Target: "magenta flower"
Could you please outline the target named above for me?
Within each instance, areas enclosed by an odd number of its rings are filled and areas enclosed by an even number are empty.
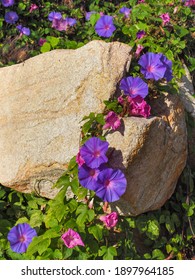
[[[9,242],[12,250],[17,253],[25,253],[29,245],[32,241],[33,237],[37,236],[37,235],[36,231],[32,228],[31,228],[29,224],[25,223],[21,224],[17,224],[19,225],[13,227],[9,232],[7,237]]]
[[[13,5],[14,5],[15,1],[13,0],[1,0],[2,5],[5,7],[9,7]]]
[[[195,6],[195,0],[186,0],[185,4],[183,5],[186,6]]]
[[[145,3],[145,0],[138,0],[138,4]]]
[[[90,190],[94,190],[99,187],[99,185],[97,181],[100,170],[96,168],[97,169],[93,169],[89,167],[85,164],[83,164],[78,170],[78,176],[80,184],[84,187]]]
[[[102,37],[107,37],[107,38],[111,36],[112,36],[113,33],[116,29],[113,23],[113,18],[112,16],[104,15],[96,22],[95,26],[95,30],[98,35]]]
[[[140,39],[144,37],[146,33],[145,32],[144,30],[139,30],[141,31],[138,31],[136,35],[137,39]]]
[[[109,229],[116,226],[116,225],[118,221],[118,216],[117,212],[113,212],[107,215],[104,215],[100,216],[100,220],[104,222],[105,226]]]
[[[61,13],[59,12],[55,12],[53,11],[49,13],[48,18],[49,21],[52,21],[56,19],[56,20],[60,20],[62,17]]]
[[[39,8],[38,7],[36,4],[31,4],[29,12],[31,13],[33,11]]]
[[[144,48],[143,46],[138,44],[137,48],[135,52],[136,57],[138,57],[139,56],[141,52]]]
[[[78,245],[83,246],[85,246],[79,234],[73,230],[69,228],[68,231],[65,232],[61,237],[61,238],[64,242],[65,246],[69,248],[73,248]]]
[[[52,23],[52,27],[59,31],[66,31],[68,28],[68,24],[66,20],[62,18],[60,19],[53,19]]]
[[[129,114],[133,116],[142,116],[146,118],[150,116],[151,107],[150,107],[142,97],[138,96],[135,98],[128,97],[129,107]]]
[[[80,152],[80,150],[76,156],[76,161],[79,167],[81,167],[85,162],[83,158],[81,157]]]
[[[52,23],[52,27],[59,31],[64,31],[62,30],[66,31],[70,25],[71,26],[72,26],[76,24],[76,19],[70,18],[65,18],[67,19],[60,18],[62,19],[53,19]]]
[[[115,130],[120,126],[121,122],[118,116],[115,112],[111,111],[106,115],[105,119],[106,123],[103,127],[103,129],[107,129],[112,128],[114,130]]]
[[[14,24],[19,18],[17,13],[13,11],[9,11],[11,12],[7,12],[5,15],[5,20],[7,23]]]
[[[29,36],[30,34],[30,29],[26,27],[21,26],[23,25],[19,25],[15,27],[20,31],[20,36],[24,35]]]
[[[163,26],[170,22],[170,17],[168,13],[165,13],[160,16],[160,17],[163,21]]]
[[[131,96],[133,98],[138,96],[138,95],[142,97],[143,98],[147,96],[148,92],[148,86],[141,78],[137,77],[133,78],[135,77],[128,76],[130,77],[124,78],[122,79],[120,83],[120,89],[124,91],[124,94]]]
[[[39,46],[42,46],[46,41],[47,43],[47,40],[43,38],[40,38],[38,42]]]
[[[80,149],[80,154],[83,159],[88,167],[93,168],[91,169],[98,168],[102,163],[106,163],[108,160],[108,159],[105,154],[106,154],[108,148],[108,144],[109,145],[107,141],[100,140],[100,139],[96,137],[92,137],[84,143],[84,144]]]
[[[130,14],[131,11],[132,10],[126,7],[122,7],[119,11],[120,13],[124,14],[125,17],[128,18]]]
[[[99,197],[104,201],[109,202],[113,202],[119,200],[120,197],[124,194],[126,190],[127,182],[124,174],[119,169],[105,168],[99,173],[97,182],[97,186],[95,190],[97,196]]]
[[[163,78],[167,68],[165,64],[161,61],[162,54],[157,54],[150,52],[147,53],[141,56],[138,62],[138,63],[141,67],[141,72],[147,80],[148,79],[153,79],[157,81],[158,80],[162,78]]]

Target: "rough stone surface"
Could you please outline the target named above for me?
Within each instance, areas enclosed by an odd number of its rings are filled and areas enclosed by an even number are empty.
[[[118,84],[130,64],[130,47],[120,43],[107,43],[100,41],[94,41],[77,50],[57,50],[34,57],[18,65],[0,69],[0,100],[1,104],[0,121],[1,136],[0,141],[0,183],[23,192],[30,192],[36,190],[39,194],[50,198],[56,194],[50,188],[60,175],[64,172],[70,159],[78,153],[81,121],[83,117],[91,112],[102,112],[104,107],[103,101],[109,99],[115,92]],[[137,215],[147,211],[160,208],[173,193],[178,179],[186,163],[187,151],[187,140],[184,109],[180,100],[176,95],[166,94],[153,100],[152,108],[154,116],[147,119],[136,117],[126,118],[118,131],[108,134],[107,139],[110,144],[108,155],[112,167],[120,168],[125,172],[128,183],[126,194],[119,200],[111,205],[113,209],[117,208],[120,213],[126,215]]]
[[[55,181],[64,171],[69,160],[78,152],[81,121],[83,117],[91,112],[101,112],[104,106],[103,101],[109,99],[115,92],[117,83],[120,81],[130,64],[130,47],[121,43],[106,43],[102,41],[93,41],[82,47],[76,50],[55,50],[32,58],[20,64],[0,69],[0,102],[1,106],[0,117],[0,129],[1,133],[0,142],[0,153],[1,157],[0,166],[0,183],[23,192],[29,192],[36,189],[41,195],[50,196],[48,188],[52,186]]]
[[[124,120],[124,127],[118,131],[108,135],[107,138],[110,144],[110,163],[112,167],[118,167],[125,172],[128,184],[127,191],[120,200],[112,204],[111,209],[117,209],[121,214],[128,215],[137,215],[151,210],[155,210],[161,207],[170,197],[173,193],[179,177],[185,166],[187,155],[187,139],[184,109],[180,100],[176,95],[163,95],[152,102],[153,113],[158,117],[151,117],[147,119],[132,117]]]
[[[186,112],[188,112],[188,123],[187,121],[188,127],[188,163],[190,167],[194,170],[195,170],[195,92],[191,76],[189,71],[186,65],[184,64],[185,73],[187,73],[180,79],[182,80],[178,83],[179,85],[179,96],[181,100],[184,105]]]

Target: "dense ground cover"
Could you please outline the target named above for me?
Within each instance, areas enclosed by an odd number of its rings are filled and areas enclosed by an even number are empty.
[[[165,1],[151,0],[139,1],[135,0],[127,1],[100,1],[96,0],[86,1],[24,1],[0,0],[0,65],[3,67],[21,62],[30,57],[55,49],[77,49],[92,40],[119,41],[131,45],[133,58],[128,78],[124,78],[120,84],[120,88],[124,93],[121,98],[110,101],[105,101],[106,109],[104,114],[91,114],[85,117],[85,123],[82,128],[81,152],[71,160],[68,169],[56,183],[54,187],[62,188],[54,200],[50,200],[40,197],[35,194],[24,194],[8,189],[4,186],[0,186],[0,259],[166,259],[192,259],[195,255],[194,249],[195,237],[195,193],[194,188],[195,172],[187,165],[177,185],[176,191],[169,201],[159,210],[143,214],[136,217],[120,217],[114,212],[110,215],[106,214],[107,203],[117,199],[125,192],[125,178],[120,170],[115,171],[106,169],[103,164],[107,163],[106,150],[109,144],[105,140],[105,129],[116,129],[120,124],[120,118],[132,115],[148,117],[152,108],[145,102],[154,95],[160,94],[163,81],[172,92],[177,92],[177,80],[185,73],[181,63],[185,62],[193,75],[195,67],[195,63],[193,46],[194,42],[194,26],[193,1]],[[100,187],[113,176],[119,180],[124,187],[121,193],[113,191],[109,193]],[[101,162],[96,158],[91,162],[88,156],[91,147],[101,147]],[[73,198],[66,198],[66,192],[69,186],[74,194]],[[194,124],[187,115],[190,129]],[[148,61],[153,61],[152,65],[148,71]],[[129,106],[128,114],[124,109]]]

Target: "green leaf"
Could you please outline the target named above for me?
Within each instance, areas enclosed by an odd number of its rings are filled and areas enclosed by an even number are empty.
[[[154,240],[158,238],[160,233],[160,231],[159,224],[157,220],[149,220],[147,223],[147,228],[146,235],[152,240]]]
[[[152,259],[162,260],[165,259],[165,256],[162,251],[158,249],[154,249],[152,252]]]
[[[41,50],[41,53],[43,53],[47,52],[51,50],[51,46],[50,43],[46,42],[41,46],[40,52]]]
[[[57,226],[57,227],[50,229],[46,230],[43,235],[44,238],[53,238],[60,237],[61,236],[60,231],[60,226]]]
[[[94,14],[93,13],[90,17],[90,22],[92,25],[93,27],[95,25],[97,21],[100,17],[100,14],[98,13]]]
[[[70,179],[68,174],[64,174],[66,175],[61,176],[53,186],[54,189],[55,187],[58,188],[64,187],[65,189],[69,188],[67,187],[70,186]]]
[[[42,224],[43,220],[43,213],[42,215],[41,211],[37,211],[33,213],[30,218],[30,222],[29,222],[32,228],[33,227],[38,227]]]
[[[103,256],[103,260],[113,260],[115,255],[116,257],[117,255],[117,251],[115,247],[109,247],[107,248],[106,246],[102,246],[101,248],[100,246],[100,249],[98,253],[99,256]]]
[[[103,227],[102,226],[97,224],[98,225],[90,226],[88,229],[89,233],[93,235],[96,240],[100,242],[102,240],[103,234],[102,235],[103,231]]]
[[[43,252],[47,249],[50,244],[51,240],[49,239],[45,239],[43,235],[39,236],[37,236],[33,238],[32,242],[30,244],[27,249],[27,253],[28,255],[32,255],[37,252],[37,251],[42,253]],[[40,250],[40,251],[37,250],[41,249]],[[48,241],[45,241],[46,240]]]
[[[48,42],[49,40],[50,45],[51,43],[52,48],[54,48],[58,45],[59,41],[59,38],[58,38],[51,36],[47,36],[46,38]]]
[[[55,249],[54,253],[53,254],[53,258],[59,260],[63,259],[63,257],[62,253],[59,249]]]

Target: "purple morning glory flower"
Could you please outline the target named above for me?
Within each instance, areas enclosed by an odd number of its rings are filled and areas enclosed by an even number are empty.
[[[68,231],[65,232],[61,237],[61,239],[65,242],[63,243],[67,246],[66,247],[70,248],[74,248],[74,247],[79,245],[81,246],[85,246],[79,234],[75,231],[69,228]]]
[[[1,0],[1,2],[4,7],[8,7],[14,5],[14,2],[16,1],[12,0]]]
[[[146,33],[145,32],[144,30],[139,30],[141,31],[138,31],[136,35],[137,39],[140,39],[144,37]]]
[[[72,18],[68,18],[68,17],[64,20],[66,20],[68,25],[70,26],[74,26],[76,23],[77,22],[76,19]]]
[[[5,20],[7,23],[14,24],[19,18],[16,12],[12,11],[8,12],[5,14]]]
[[[14,252],[19,253],[25,253],[29,245],[32,241],[33,237],[37,236],[35,229],[31,228],[29,224],[25,223],[21,224],[19,224],[11,229],[8,234],[8,240],[10,243],[11,248]]]
[[[60,19],[53,19],[52,23],[52,27],[59,31],[64,31],[62,30],[66,31],[68,27],[68,24],[66,20],[62,18]]]
[[[105,154],[107,152],[108,146],[109,145],[107,141],[100,140],[100,139],[96,137],[92,137],[84,143],[84,144],[80,149],[80,154],[83,159],[88,167],[93,168],[91,169],[98,168],[102,163],[106,163],[108,160],[108,159]]]
[[[119,11],[120,13],[124,14],[126,18],[128,18],[130,14],[131,11],[132,10],[126,7],[122,7]]]
[[[98,169],[93,169],[89,167],[85,164],[81,164],[83,165],[80,167],[79,166],[78,175],[79,181],[82,186],[90,190],[95,190],[98,186],[97,179],[100,172],[100,170]]]
[[[30,34],[30,29],[26,27],[21,26],[23,25],[19,25],[15,27],[20,31],[20,35],[24,35],[29,36]]]
[[[172,61],[167,59],[167,57],[165,55],[161,54],[161,58],[160,59],[163,64],[164,66],[165,64],[166,70],[164,76],[164,77],[167,81],[168,83],[171,79],[172,80],[173,77],[172,72]]]
[[[120,83],[120,89],[124,91],[124,94],[128,95],[133,98],[137,97],[138,95],[144,98],[147,96],[148,92],[148,86],[141,78],[137,77],[133,78],[135,77],[128,76],[130,77],[124,78],[122,79]]]
[[[95,30],[98,35],[102,37],[107,37],[107,38],[111,36],[112,36],[113,33],[116,29],[113,23],[113,18],[112,16],[104,15],[96,22],[95,26]]]
[[[89,21],[91,16],[91,15],[97,13],[94,11],[89,11],[91,12],[86,12],[85,17],[86,20]]]
[[[141,67],[141,73],[143,74],[146,79],[153,79],[157,81],[158,80],[164,77],[165,73],[167,69],[166,65],[161,61],[162,54],[157,54],[150,52],[147,53],[141,56],[138,62],[138,63]]]
[[[126,190],[127,182],[124,174],[118,169],[106,168],[100,172],[98,176],[98,182],[97,186],[95,190],[97,196],[101,198],[104,201],[109,202],[113,202],[119,200],[120,197],[124,194]]]
[[[60,12],[56,12],[52,11],[54,12],[50,12],[48,16],[48,19],[49,21],[53,21],[55,19],[59,20],[63,17],[62,16]]]

